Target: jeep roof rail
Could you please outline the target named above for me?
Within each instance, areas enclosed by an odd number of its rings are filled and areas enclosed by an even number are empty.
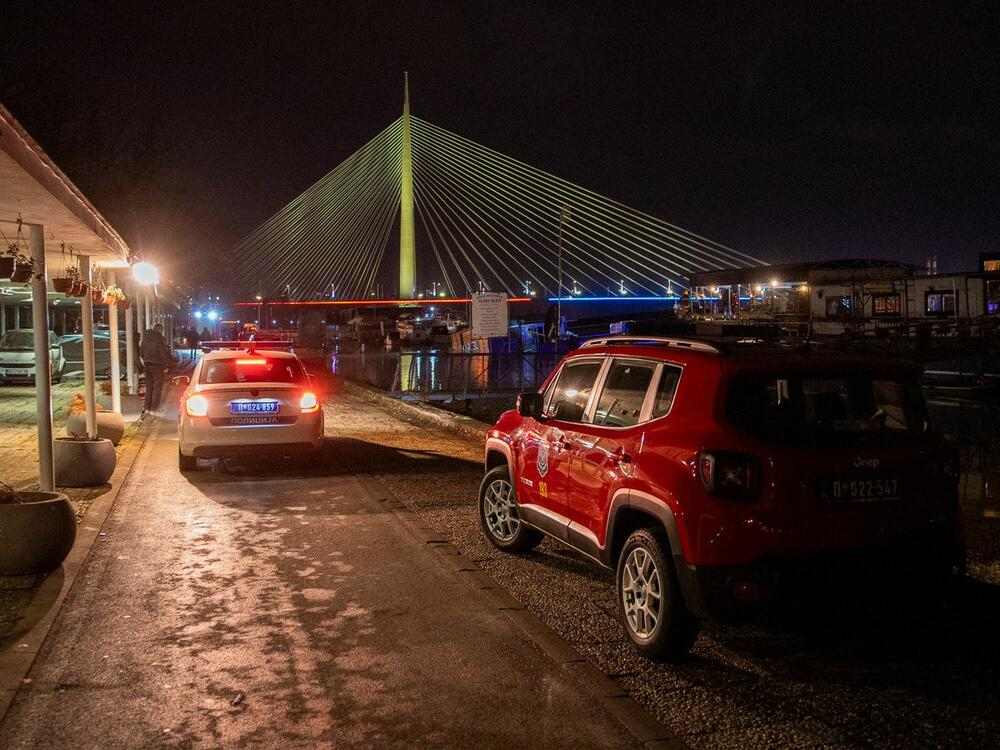
[[[650,344],[717,354],[722,353],[720,348],[713,344],[698,340],[668,337],[618,335],[602,336],[590,339],[581,344],[581,348],[618,345],[646,345]]]

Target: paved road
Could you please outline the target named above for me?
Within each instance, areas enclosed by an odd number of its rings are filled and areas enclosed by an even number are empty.
[[[527,640],[523,633],[380,501],[387,493],[349,457],[366,452],[370,461],[392,460],[384,448],[332,437],[325,461],[303,471],[276,463],[256,463],[235,473],[206,471],[183,476],[177,472],[173,423],[163,421],[142,451],[92,554],[0,732],[0,747],[91,748],[126,747],[632,747],[638,743],[564,671]]]

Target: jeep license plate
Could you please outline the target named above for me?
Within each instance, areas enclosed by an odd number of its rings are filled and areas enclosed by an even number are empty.
[[[880,477],[878,478],[843,478],[829,479],[821,481],[819,487],[819,496],[825,500],[835,502],[867,502],[899,499],[899,483],[896,477]]]
[[[28,369],[6,369],[4,372],[6,377],[26,377],[28,374]]]
[[[234,401],[230,403],[230,410],[232,414],[277,414],[279,407],[277,400],[264,400],[242,401]]]

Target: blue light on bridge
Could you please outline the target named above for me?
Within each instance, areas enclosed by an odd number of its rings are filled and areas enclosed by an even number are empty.
[[[588,302],[629,301],[652,302],[679,301],[680,297],[676,295],[670,296],[642,296],[615,295],[611,296],[565,296],[561,298],[555,297],[548,297],[549,302]],[[693,301],[700,302],[722,301],[720,297],[696,297]]]

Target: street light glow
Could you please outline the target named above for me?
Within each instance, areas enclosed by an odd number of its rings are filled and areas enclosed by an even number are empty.
[[[208,319],[213,322],[217,320],[218,319],[218,315],[217,311],[213,310],[210,310],[207,314]]]
[[[151,263],[144,261],[132,265],[132,269],[133,277],[138,284],[145,285],[155,285],[159,283],[159,273],[155,266]]]
[[[200,311],[196,311],[194,312],[194,316],[196,319],[200,319],[202,316],[202,312]]]

